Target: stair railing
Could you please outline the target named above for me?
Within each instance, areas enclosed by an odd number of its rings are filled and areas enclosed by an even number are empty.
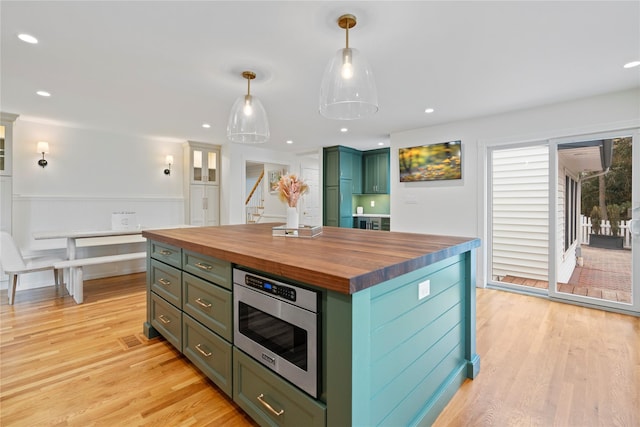
[[[263,203],[264,205],[264,186],[261,185],[264,178],[264,169],[258,178],[245,202],[246,223],[256,223],[260,221],[264,208]]]

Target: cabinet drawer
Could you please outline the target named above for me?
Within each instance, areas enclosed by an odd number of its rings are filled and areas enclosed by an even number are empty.
[[[153,292],[151,294],[151,324],[160,334],[178,350],[182,352],[182,312]]]
[[[230,290],[232,289],[231,276],[231,264],[226,261],[220,260],[216,258],[188,251],[183,251],[183,270],[206,280],[213,282]]]
[[[175,246],[157,242],[153,241],[150,241],[150,249],[149,253],[151,257],[158,260],[178,268],[181,268],[181,249]]]
[[[182,280],[182,272],[178,269],[152,259],[150,266],[151,289],[157,294],[163,297],[163,298],[177,307],[180,308],[182,304],[182,288],[181,284]]]
[[[232,292],[228,290],[184,272],[182,291],[183,311],[187,313],[204,325],[230,342],[232,341]]]
[[[326,406],[320,402],[315,400],[255,361],[241,351],[234,347],[233,362],[234,387],[233,398],[236,403],[261,425],[280,426],[302,426],[325,427]]]
[[[232,396],[232,345],[207,329],[202,325],[185,313],[183,317],[183,354],[195,365],[210,379],[231,398]]]

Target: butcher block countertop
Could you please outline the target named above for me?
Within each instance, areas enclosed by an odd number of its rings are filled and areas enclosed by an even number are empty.
[[[330,290],[346,294],[351,294],[458,254],[469,251],[480,246],[480,239],[472,238],[393,232],[382,232],[367,230],[332,227],[323,227],[323,233],[313,238],[272,236],[272,227],[277,224],[256,224],[152,230],[142,232],[143,237],[156,241],[174,245],[188,250]]]

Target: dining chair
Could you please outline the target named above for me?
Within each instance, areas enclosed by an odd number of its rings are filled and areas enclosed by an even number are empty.
[[[0,231],[0,263],[5,274],[9,275],[9,282],[8,297],[10,306],[14,303],[16,289],[19,275],[22,274],[49,270],[53,270],[56,287],[59,285],[59,270],[54,268],[54,263],[61,260],[60,258],[46,258],[42,257],[25,260],[22,255],[20,250],[12,236],[7,231]]]

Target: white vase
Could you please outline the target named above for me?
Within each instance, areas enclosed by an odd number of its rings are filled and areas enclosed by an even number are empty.
[[[299,226],[299,219],[298,212],[296,207],[290,207],[288,206],[287,208],[286,227],[290,229],[297,229]]]

